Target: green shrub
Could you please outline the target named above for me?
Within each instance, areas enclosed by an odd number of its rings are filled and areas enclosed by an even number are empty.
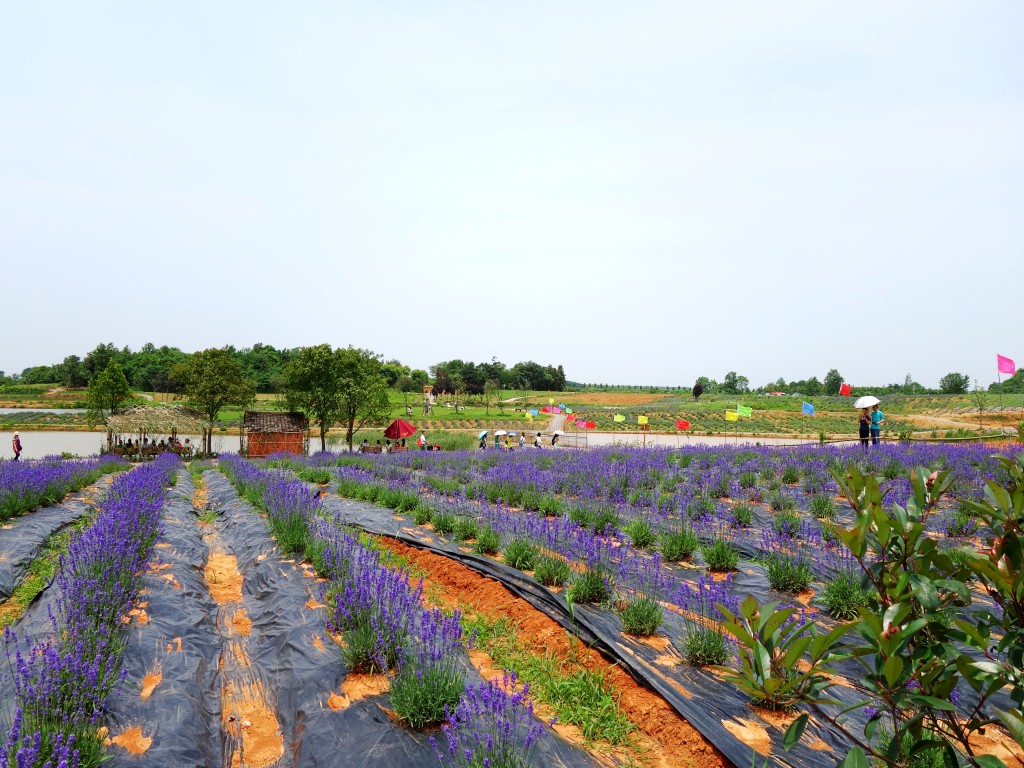
[[[820,519],[834,520],[837,514],[837,510],[835,502],[831,497],[822,495],[816,495],[811,499],[810,506],[810,512],[815,518]]]
[[[611,595],[611,588],[602,570],[588,568],[577,575],[568,591],[568,599],[575,603],[600,603],[608,601]]]
[[[603,508],[595,514],[592,523],[592,529],[595,534],[600,535],[612,535],[618,528],[620,521],[617,513],[614,509],[608,508]]]
[[[656,536],[646,518],[634,518],[633,520],[622,529],[628,535],[633,546],[641,549],[645,549],[651,546],[656,540]]]
[[[749,471],[740,473],[739,481],[741,488],[746,489],[755,487],[757,483],[757,477],[756,473]]]
[[[418,525],[425,525],[426,523],[431,522],[433,511],[430,507],[425,504],[419,503],[413,511],[414,515],[414,522]]]
[[[785,557],[773,557],[768,561],[767,572],[769,583],[772,589],[794,593],[802,592],[808,588],[813,576],[810,566],[802,560]]]
[[[450,513],[435,513],[432,517],[432,522],[434,530],[440,535],[445,536],[451,534],[454,530],[456,522],[455,516]]]
[[[573,506],[569,512],[569,519],[580,527],[588,530],[592,528],[595,517],[595,513],[590,509],[580,506]]]
[[[500,535],[488,524],[477,533],[474,549],[478,554],[491,555],[497,554],[500,549]]]
[[[774,511],[778,511],[794,509],[796,505],[794,499],[787,493],[782,492],[778,490],[774,490],[769,496],[769,506]]]
[[[727,659],[728,655],[725,639],[722,633],[712,628],[701,626],[695,626],[688,631],[684,641],[683,655],[689,664],[699,667],[722,665]]]
[[[456,519],[453,535],[456,540],[462,542],[477,538],[478,533],[478,527],[476,521],[468,517],[461,516]]]
[[[515,539],[506,546],[504,552],[504,560],[506,564],[513,568],[523,571],[533,570],[536,565],[539,552],[538,548],[531,542],[521,539]]]
[[[686,516],[692,520],[696,520],[710,515],[714,515],[715,511],[715,504],[713,500],[705,497],[692,500],[687,506],[686,511]]]
[[[753,521],[753,512],[751,508],[745,504],[741,504],[736,506],[731,510],[730,515],[731,522],[734,527],[749,527]]]
[[[708,566],[709,570],[715,572],[723,572],[737,570],[739,559],[739,553],[726,541],[722,539],[716,539],[710,544],[700,547]]]
[[[836,619],[847,620],[856,618],[860,607],[868,605],[868,594],[852,575],[844,574],[830,580],[826,584],[820,599],[829,615]]]
[[[664,532],[660,535],[658,549],[665,561],[674,562],[689,559],[699,546],[699,540],[697,536],[689,526],[685,526],[679,530]]]
[[[800,516],[797,512],[790,510],[780,512],[774,516],[771,523],[774,531],[780,536],[794,539],[798,536],[800,529]]]
[[[534,575],[538,582],[546,586],[562,586],[568,582],[573,572],[567,562],[561,559],[547,555],[542,555],[537,560]]]
[[[906,474],[900,461],[893,459],[887,463],[882,472],[883,477],[888,480],[893,480]]]
[[[788,485],[797,483],[800,478],[799,472],[796,468],[787,466],[784,470],[781,477],[781,482]]]
[[[640,637],[653,635],[661,624],[663,619],[663,609],[657,601],[647,596],[641,596],[628,600],[620,614],[623,625],[623,632]]]
[[[304,481],[321,485],[326,485],[330,483],[332,479],[332,473],[326,468],[310,468],[304,468],[298,472],[298,477]]]
[[[539,511],[546,516],[551,517],[555,517],[560,516],[563,512],[563,505],[562,500],[552,496],[542,496],[539,506]]]

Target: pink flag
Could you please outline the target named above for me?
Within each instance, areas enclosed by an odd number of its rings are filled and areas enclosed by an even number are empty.
[[[998,372],[1011,375],[1015,374],[1016,370],[1014,361],[1007,357],[997,354],[997,362]]]
[[[576,426],[580,428],[585,428],[587,423],[586,421],[582,420],[577,420],[576,422]]]

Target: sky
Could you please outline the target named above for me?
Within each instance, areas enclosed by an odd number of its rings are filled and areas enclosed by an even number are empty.
[[[1024,3],[647,2],[397,2],[0,3],[0,284],[4,289],[0,371],[53,363],[108,342],[137,349],[147,342],[193,351],[213,347],[353,345],[421,369],[446,359],[560,364],[573,382],[675,386],[736,371],[757,385],[824,375],[834,367],[852,384],[901,383],[907,374],[928,387],[953,370],[985,385],[995,380],[997,352],[1024,363]]]

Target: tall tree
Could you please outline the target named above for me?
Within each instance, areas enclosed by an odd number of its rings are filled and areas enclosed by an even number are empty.
[[[68,388],[78,388],[86,386],[89,380],[88,373],[81,360],[77,355],[68,355],[59,366],[61,371],[63,385]]]
[[[833,396],[838,394],[843,382],[843,378],[837,369],[832,368],[828,372],[824,378],[823,383],[824,394]]]
[[[342,375],[339,355],[328,343],[315,346],[302,348],[284,368],[286,401],[290,409],[304,411],[318,426],[322,451],[326,451],[326,435],[331,426],[343,417],[342,384]]]
[[[341,386],[342,421],[346,429],[346,439],[350,452],[353,447],[354,434],[369,421],[387,418],[390,410],[387,381],[384,375],[380,356],[370,351],[350,347],[338,350]]]
[[[90,421],[94,423],[105,419],[106,415],[113,412],[125,402],[131,399],[132,392],[120,364],[115,360],[111,360],[103,371],[97,374],[89,385],[87,398]]]
[[[255,386],[252,380],[244,377],[242,368],[233,351],[228,348],[221,348],[193,353],[186,362],[173,366],[172,377],[178,384],[187,401],[205,416],[209,426],[204,439],[204,451],[212,454],[212,430],[220,410],[230,404],[245,407],[251,403],[255,396]]]
[[[970,378],[966,374],[951,372],[942,377],[939,381],[939,385],[940,389],[943,394],[967,394],[970,382]]]

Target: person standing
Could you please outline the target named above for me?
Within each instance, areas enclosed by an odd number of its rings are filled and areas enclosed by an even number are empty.
[[[536,435],[534,442],[535,447],[539,449],[542,447],[541,434],[539,431]]]
[[[525,436],[524,434],[520,434],[519,439],[519,445],[520,449],[523,449],[525,445]]]
[[[860,413],[859,418],[859,436],[861,445],[867,447],[869,443],[870,428],[871,420],[869,413],[868,408],[863,408]]]
[[[873,445],[880,445],[881,424],[884,419],[884,414],[880,409],[879,404],[876,403],[872,408],[870,416],[870,433]]]
[[[21,444],[19,432],[14,432],[12,440],[12,447],[14,455],[14,461],[18,461],[23,449]]]
[[[427,446],[427,440],[425,430],[421,432],[421,434],[418,440],[418,446],[421,451],[425,451]]]

